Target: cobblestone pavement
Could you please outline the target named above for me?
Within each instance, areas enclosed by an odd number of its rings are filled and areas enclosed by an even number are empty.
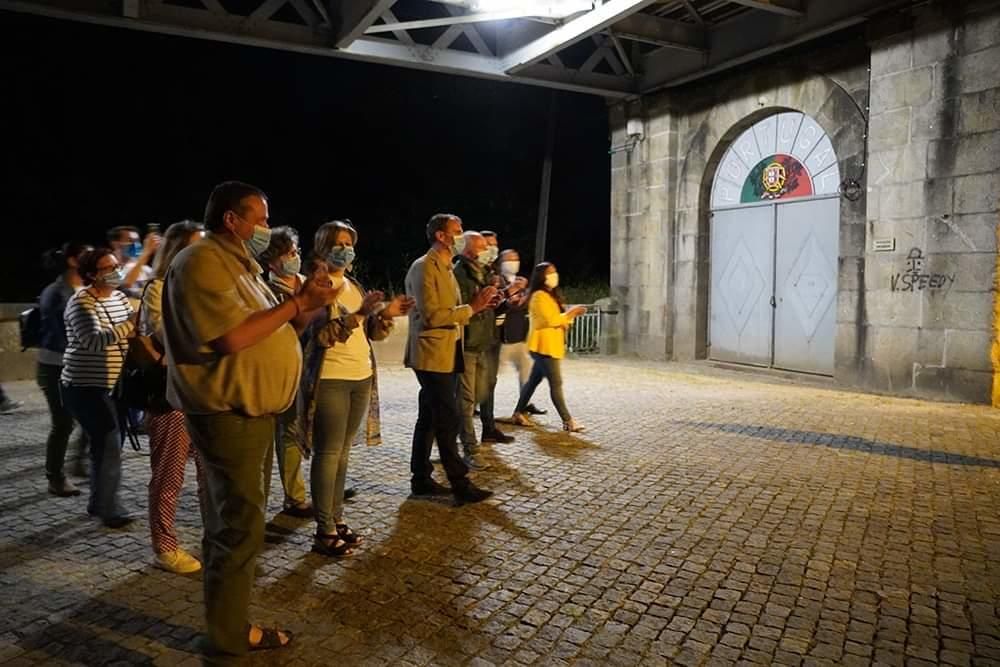
[[[488,448],[478,482],[498,492],[488,504],[460,507],[408,498],[408,440],[415,413],[415,380],[403,369],[382,372],[385,446],[354,449],[350,476],[361,494],[348,505],[347,519],[368,538],[354,558],[332,561],[310,552],[312,524],[279,515],[271,524],[254,597],[252,618],[296,630],[295,648],[256,657],[257,664],[318,665],[580,665],[753,664],[864,665],[1000,665],[1000,412],[981,407],[936,404],[773,383],[740,373],[690,374],[678,367],[634,362],[570,361],[565,369],[570,408],[590,429],[579,438],[561,433],[550,413],[539,430],[513,429],[517,442]],[[105,530],[86,518],[84,498],[57,499],[46,495],[42,466],[47,415],[39,393],[28,382],[6,386],[27,407],[0,419],[0,658],[3,664],[198,664],[192,648],[202,623],[201,576],[181,577],[153,569],[145,518],[123,532]],[[124,500],[144,518],[148,460],[129,450],[124,467]],[[182,543],[198,551],[199,520],[191,470],[178,521]],[[512,406],[515,386],[510,373],[502,376],[497,405]],[[271,514],[281,508],[273,492]]]

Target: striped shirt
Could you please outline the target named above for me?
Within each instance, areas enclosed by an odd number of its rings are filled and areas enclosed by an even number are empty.
[[[106,298],[98,298],[88,289],[82,289],[69,299],[65,313],[67,344],[63,360],[62,382],[77,386],[99,387],[109,389],[113,388],[121,373],[128,347],[127,337],[132,333],[134,326],[129,317],[133,311],[124,292],[116,291]]]

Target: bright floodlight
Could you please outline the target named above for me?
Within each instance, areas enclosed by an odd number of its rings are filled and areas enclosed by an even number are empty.
[[[462,3],[474,12],[489,13],[507,12],[527,17],[544,17],[562,19],[578,13],[591,10],[593,6],[593,0],[468,0]]]

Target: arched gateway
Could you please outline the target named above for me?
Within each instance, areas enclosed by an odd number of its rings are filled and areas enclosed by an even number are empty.
[[[839,188],[841,180],[837,157],[829,137],[812,117],[798,112],[779,112],[757,122],[741,134],[728,148],[714,177],[711,196],[711,276],[709,340],[712,359],[828,375],[834,374],[839,233]]]

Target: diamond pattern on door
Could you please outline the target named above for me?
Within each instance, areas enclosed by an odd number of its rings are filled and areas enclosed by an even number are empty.
[[[787,296],[808,339],[813,337],[825,313],[832,303],[835,295],[835,282],[830,276],[836,276],[836,271],[830,264],[814,232],[810,231],[798,254],[788,275],[785,284]]]
[[[742,333],[763,292],[766,282],[755,262],[753,257],[742,236],[734,248],[722,276],[722,283],[725,288],[721,295],[725,302],[726,310],[732,320],[737,332]]]

